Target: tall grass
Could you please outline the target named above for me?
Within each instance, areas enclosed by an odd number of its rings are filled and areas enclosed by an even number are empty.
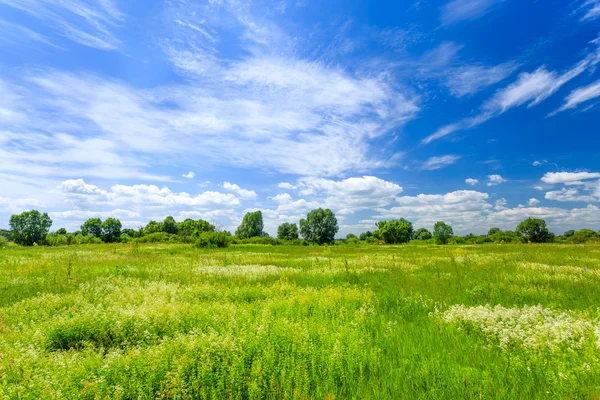
[[[14,399],[64,398],[288,399],[553,398],[598,398],[600,394],[600,290],[600,245],[541,245],[317,247],[244,245],[208,250],[180,244],[119,244],[40,248],[0,248],[0,398]]]

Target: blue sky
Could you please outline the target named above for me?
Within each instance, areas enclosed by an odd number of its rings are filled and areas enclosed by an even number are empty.
[[[33,208],[51,213],[56,228],[77,229],[86,218],[116,216],[129,228],[172,215],[177,219],[204,218],[233,231],[246,211],[263,209],[266,230],[273,235],[281,222],[296,222],[314,207],[329,207],[339,216],[340,236],[374,229],[376,220],[404,217],[429,230],[438,219],[450,223],[458,234],[484,233],[491,225],[513,230],[519,221],[530,216],[545,218],[554,232],[583,227],[600,229],[600,71],[600,0],[560,1],[473,0],[433,1],[379,1],[239,0],[118,2],[114,0],[0,0],[0,227],[7,227],[10,214]]]

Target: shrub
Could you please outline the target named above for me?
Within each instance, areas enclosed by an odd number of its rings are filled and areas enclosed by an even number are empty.
[[[5,237],[1,236],[0,237],[0,248],[5,247],[8,245],[8,241]]]
[[[165,232],[157,232],[151,233],[138,238],[132,240],[139,243],[154,243],[179,242],[179,237],[173,234],[169,234]]]
[[[221,248],[228,247],[231,241],[231,235],[227,232],[203,232],[195,242],[195,246],[199,248]]]

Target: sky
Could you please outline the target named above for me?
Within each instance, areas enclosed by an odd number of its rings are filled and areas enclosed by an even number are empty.
[[[300,221],[313,208],[330,208],[338,218],[340,236],[376,229],[375,221],[405,218],[430,231],[437,220],[451,224],[456,234],[486,233],[489,228],[514,229],[520,220],[530,217],[544,218],[554,233],[585,227],[600,230],[600,0],[453,0],[449,1],[285,0],[174,0],[137,2],[110,0],[0,0],[0,228],[7,228],[10,215],[34,208],[51,215],[54,229],[76,230],[89,217],[118,217],[125,227],[137,228],[151,220],[203,218],[233,232],[246,212],[262,209],[266,231],[273,236],[279,223]]]

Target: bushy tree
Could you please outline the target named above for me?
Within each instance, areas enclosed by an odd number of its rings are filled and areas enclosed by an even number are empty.
[[[263,235],[263,229],[264,227],[262,213],[259,209],[258,211],[246,213],[243,219],[241,225],[237,229],[235,235],[241,238],[259,237]]]
[[[61,235],[65,235],[67,234],[67,230],[64,228],[60,228],[54,233]]]
[[[447,244],[449,240],[453,235],[453,230],[451,226],[442,221],[437,221],[434,226],[433,237],[437,244]]]
[[[358,239],[358,238],[355,234],[351,233],[348,233],[346,236],[346,240],[353,239]]]
[[[569,238],[573,236],[575,234],[575,230],[570,230],[566,231],[563,235],[565,238]]]
[[[286,223],[288,222],[280,224],[277,231],[277,238],[284,240],[293,240],[298,239],[299,233],[297,224],[293,223]]]
[[[199,236],[195,243],[195,246],[201,248],[221,248],[228,247],[231,241],[231,236],[229,232],[202,232]]]
[[[177,234],[178,232],[178,226],[175,220],[172,216],[167,216],[164,221],[163,224],[163,231],[170,234]]]
[[[591,229],[585,228],[575,232],[569,240],[575,243],[584,243],[598,238],[598,234],[593,230]]]
[[[360,234],[359,239],[362,241],[367,241],[368,239],[373,237],[373,233],[371,231],[367,231]]]
[[[554,240],[554,235],[547,229],[546,222],[542,219],[532,218],[528,218],[520,223],[516,229],[515,233],[526,241],[533,243],[543,243],[550,242]]]
[[[91,218],[84,222],[84,223],[81,227],[81,231],[83,235],[88,235],[100,238],[102,237],[102,220],[99,218]]]
[[[501,232],[501,229],[496,227],[493,227],[488,230],[487,236],[491,236],[495,234],[496,233]]]
[[[515,233],[515,232],[508,230],[506,231],[499,231],[488,237],[495,243],[513,243],[522,242],[522,238]]]
[[[144,235],[146,235],[156,233],[163,232],[163,224],[152,220],[144,227]]]
[[[30,246],[35,243],[40,244],[45,238],[52,224],[52,221],[46,212],[42,214],[36,209],[16,215],[12,215],[9,222],[12,240],[16,243],[21,245]]]
[[[306,240],[320,244],[332,243],[338,231],[338,225],[337,220],[333,212],[329,209],[318,208],[311,211],[307,214],[307,219],[300,219],[300,233]]]
[[[406,243],[410,241],[412,237],[413,233],[413,227],[411,222],[403,218],[398,220],[386,221],[380,221],[377,225],[379,232],[380,236],[385,242],[389,244],[402,243]]]
[[[425,228],[418,228],[413,234],[413,238],[417,240],[428,240],[432,238],[432,236],[430,232]]]
[[[104,242],[108,243],[112,243],[120,241],[122,224],[118,219],[112,218],[107,218],[102,224],[102,238]]]

